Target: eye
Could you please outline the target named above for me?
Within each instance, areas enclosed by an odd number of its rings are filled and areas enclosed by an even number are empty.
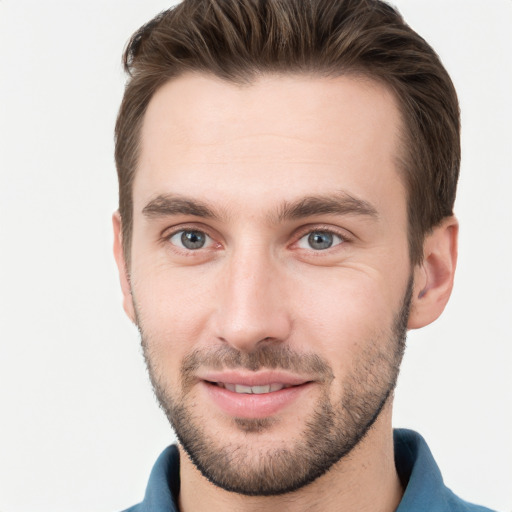
[[[169,241],[174,245],[180,248],[188,250],[196,250],[208,247],[212,243],[212,239],[205,233],[201,231],[195,230],[182,230],[177,232],[170,236]]]
[[[344,241],[342,237],[334,233],[327,231],[317,230],[319,231],[313,231],[305,235],[298,240],[298,246],[302,249],[312,249],[316,251],[326,250],[332,247],[340,244]]]

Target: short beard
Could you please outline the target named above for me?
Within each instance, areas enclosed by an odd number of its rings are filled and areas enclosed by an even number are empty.
[[[328,391],[333,372],[329,364],[316,355],[293,352],[285,345],[266,345],[250,353],[242,353],[230,347],[208,351],[193,351],[183,359],[181,371],[181,394],[173,393],[155,369],[158,365],[151,353],[151,343],[140,329],[144,355],[155,394],[187,455],[203,476],[215,485],[225,490],[248,496],[273,496],[293,492],[313,482],[354,449],[372,427],[395,388],[404,351],[413,286],[411,275],[399,310],[394,319],[391,329],[386,330],[382,337],[368,344],[368,349],[355,361],[353,370],[343,383],[344,394],[340,403],[332,403]],[[203,426],[207,421],[207,411],[197,411],[195,404],[186,398],[193,385],[193,374],[199,366],[214,368],[242,368],[255,371],[261,368],[277,368],[314,374],[324,385],[324,391],[298,439],[292,445],[259,450],[257,463],[250,449],[251,436],[265,433],[272,439],[272,426],[276,420],[272,418],[254,419],[234,418],[234,424],[247,434],[246,442],[238,444],[208,434]]]

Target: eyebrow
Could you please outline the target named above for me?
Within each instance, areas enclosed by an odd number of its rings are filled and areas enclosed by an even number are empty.
[[[285,202],[273,217],[277,223],[289,220],[297,220],[302,218],[325,214],[344,215],[357,215],[378,218],[379,215],[375,207],[365,200],[353,196],[345,192],[341,192],[333,195],[321,196],[307,196],[295,202]]]
[[[269,215],[270,222],[277,224],[282,222],[326,214],[343,215],[357,215],[375,218],[379,217],[377,210],[367,201],[353,196],[345,192],[341,192],[331,195],[307,196],[292,202],[284,202],[274,213]],[[219,220],[222,216],[205,202],[188,197],[171,194],[162,194],[149,201],[142,211],[147,218],[156,218],[180,215],[188,215],[215,220]]]
[[[212,219],[218,219],[219,215],[210,207],[205,203],[195,199],[169,194],[165,195],[160,195],[153,199],[143,208],[142,213],[149,218],[154,218],[179,215],[188,215]]]

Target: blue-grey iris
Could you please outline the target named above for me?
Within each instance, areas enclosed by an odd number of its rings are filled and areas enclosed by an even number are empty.
[[[206,242],[206,238],[205,234],[199,231],[184,231],[181,236],[181,241],[184,247],[191,250],[198,249],[202,248]]]
[[[311,248],[315,250],[321,250],[330,248],[333,244],[334,240],[334,234],[327,232],[316,231],[309,234],[308,238],[308,242]]]

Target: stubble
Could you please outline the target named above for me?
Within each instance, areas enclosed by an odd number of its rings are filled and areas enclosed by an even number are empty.
[[[294,352],[286,345],[264,345],[250,353],[242,353],[228,346],[212,350],[194,350],[183,359],[180,372],[181,390],[171,390],[165,383],[165,376],[159,374],[151,341],[141,328],[142,346],[154,392],[187,455],[203,476],[218,487],[244,495],[259,496],[273,496],[295,491],[313,482],[354,449],[372,427],[395,388],[400,366],[404,351],[413,284],[411,276],[399,310],[395,315],[391,328],[384,329],[381,337],[366,344],[367,349],[360,354],[354,362],[351,371],[342,384],[343,398],[335,403],[330,399],[334,373],[329,363],[317,355]],[[213,369],[233,368],[255,371],[262,368],[287,370],[300,374],[314,375],[322,390],[313,411],[296,438],[279,446],[269,443],[273,447],[259,449],[256,455],[251,447],[251,436],[271,436],[275,418],[254,419],[246,418],[233,418],[234,426],[246,434],[246,442],[238,443],[209,434],[205,426],[208,422],[208,411],[198,410],[195,403],[190,400],[190,392],[193,388],[195,371],[201,367]]]

